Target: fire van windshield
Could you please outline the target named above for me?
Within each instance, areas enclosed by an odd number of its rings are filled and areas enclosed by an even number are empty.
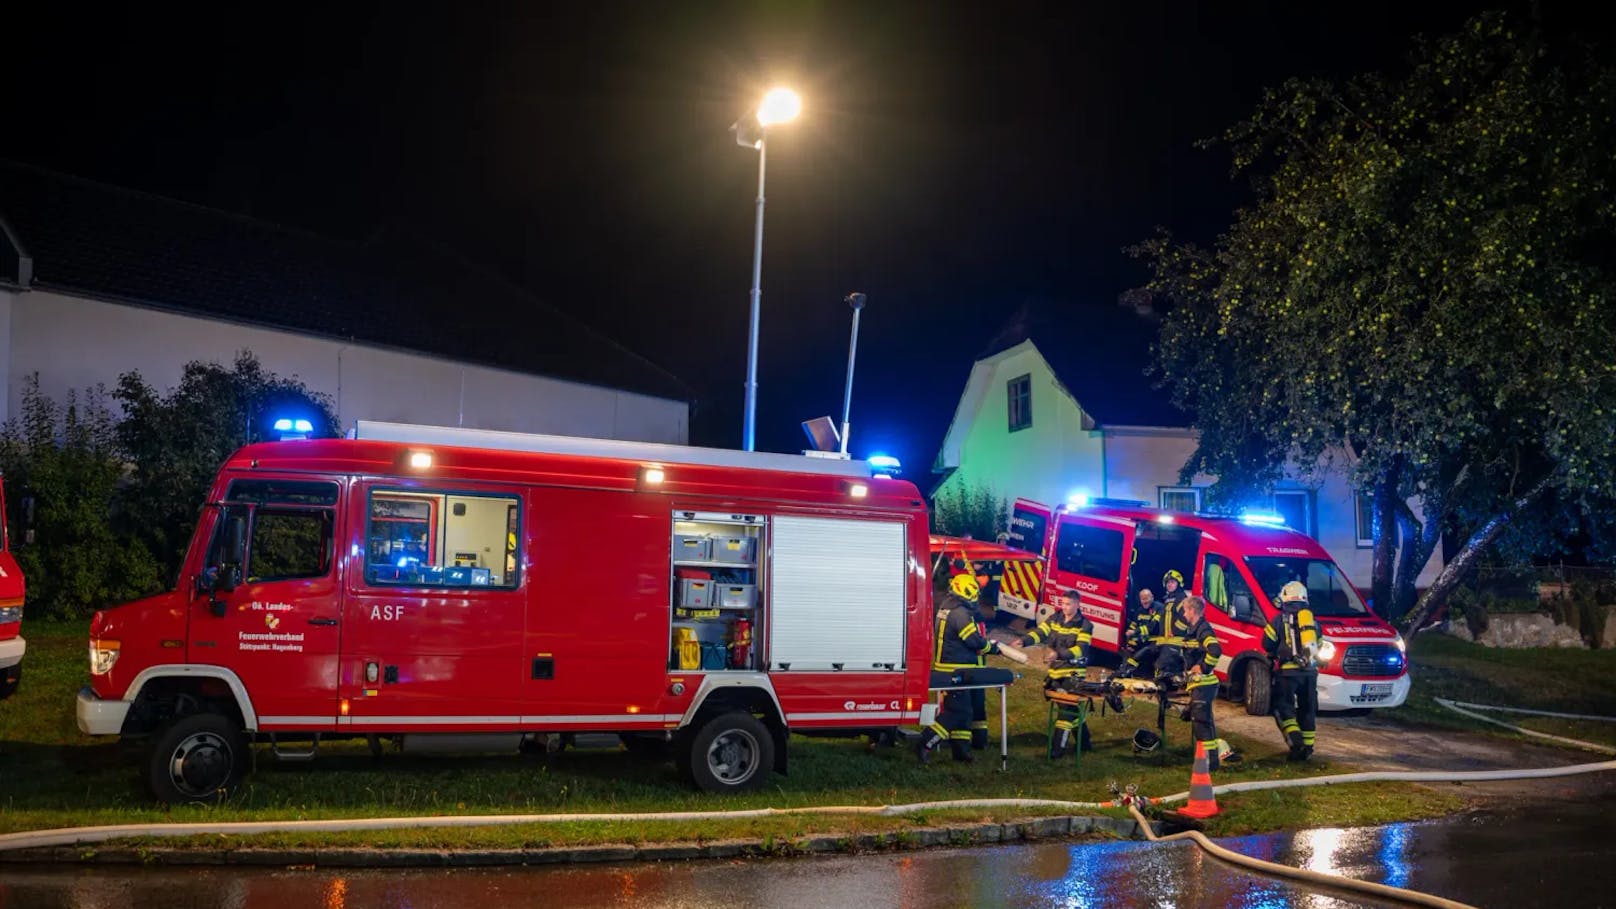
[[[1333,616],[1346,617],[1368,615],[1369,611],[1356,591],[1333,562],[1328,560],[1293,557],[1247,557],[1246,562],[1258,584],[1271,603],[1278,605],[1280,588],[1292,581],[1302,581],[1308,588],[1310,610],[1317,616]]]

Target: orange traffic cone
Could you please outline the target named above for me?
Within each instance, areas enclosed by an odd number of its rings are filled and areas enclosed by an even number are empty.
[[[1190,794],[1187,804],[1178,813],[1192,818],[1201,819],[1209,818],[1218,814],[1220,810],[1216,802],[1211,780],[1204,742],[1197,741],[1194,763],[1192,769]]]

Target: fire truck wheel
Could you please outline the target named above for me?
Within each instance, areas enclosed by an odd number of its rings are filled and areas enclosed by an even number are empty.
[[[689,776],[698,787],[708,792],[728,792],[744,790],[762,785],[774,763],[773,737],[763,723],[748,713],[736,711],[720,715],[706,723],[691,740],[688,754]]]
[[[1244,695],[1246,714],[1254,716],[1266,716],[1270,714],[1272,678],[1269,666],[1257,659],[1253,659],[1246,662],[1244,685]]]
[[[153,794],[162,802],[218,802],[227,796],[244,773],[247,760],[247,741],[237,723],[222,715],[211,713],[192,713],[171,722],[156,739],[149,760],[148,782]]]
[[[6,699],[15,693],[20,685],[21,667],[19,665],[9,670],[0,672],[0,700]]]

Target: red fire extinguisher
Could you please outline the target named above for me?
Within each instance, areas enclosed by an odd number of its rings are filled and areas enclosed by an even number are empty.
[[[746,668],[749,664],[750,650],[752,642],[752,633],[750,620],[744,619],[737,619],[731,626],[730,650],[732,667],[739,668]]]

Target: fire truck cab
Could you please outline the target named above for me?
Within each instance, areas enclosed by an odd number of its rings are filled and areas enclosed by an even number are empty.
[[[20,632],[25,596],[25,585],[23,575],[12,554],[4,518],[6,511],[3,485],[0,485],[0,701],[15,693],[19,686],[26,643]]]
[[[713,792],[761,786],[770,770],[785,772],[788,732],[863,734],[916,724],[928,694],[930,613],[927,512],[912,483],[874,475],[865,462],[361,421],[349,438],[262,443],[242,448],[221,467],[184,562],[177,590],[96,613],[90,629],[91,683],[77,698],[77,722],[85,733],[140,740],[148,747],[147,782],[164,801],[214,800],[229,791],[244,771],[251,742],[268,742],[279,757],[310,757],[322,739],[363,736],[411,751],[518,750],[579,732],[616,733],[630,746],[665,741],[693,783]]]
[[[1329,710],[1398,706],[1406,700],[1410,686],[1403,639],[1391,625],[1373,613],[1326,551],[1305,534],[1284,528],[1269,516],[1242,518],[1165,511],[1137,503],[1108,502],[1074,503],[1054,509],[1037,502],[1018,498],[1012,510],[1010,544],[1045,555],[1045,600],[1058,588],[1080,590],[1083,612],[1093,621],[1096,646],[1118,652],[1125,640],[1124,628],[1139,608],[1139,590],[1150,588],[1159,600],[1164,593],[1159,582],[1169,570],[1177,570],[1186,578],[1185,589],[1208,600],[1207,618],[1225,651],[1217,669],[1227,697],[1244,698],[1249,714],[1267,714],[1272,670],[1263,647],[1264,626],[1278,613],[1279,590],[1290,581],[1304,582],[1324,640],[1318,655],[1319,708]]]

